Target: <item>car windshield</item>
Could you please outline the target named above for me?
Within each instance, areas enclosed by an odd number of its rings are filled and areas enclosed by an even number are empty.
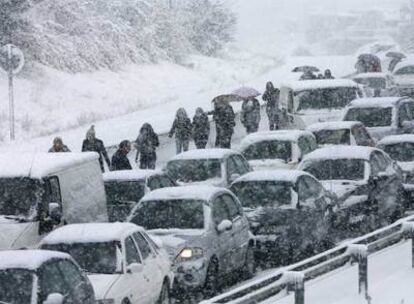
[[[178,160],[170,161],[167,165],[167,171],[174,181],[191,182],[205,181],[211,179],[221,178],[221,163],[219,159],[199,159],[195,160]]]
[[[371,78],[355,78],[354,81],[365,86],[372,88],[381,89],[385,89],[386,87],[386,79],[384,78],[373,77]]]
[[[321,145],[333,144],[334,145],[350,145],[350,130],[348,129],[340,129],[336,130],[322,130],[314,132],[313,133],[315,136],[318,144]]]
[[[303,170],[311,174],[320,180],[355,180],[355,181],[364,179],[364,170],[365,172],[364,160],[360,159],[337,159],[333,160],[322,160],[309,162],[305,163]]]
[[[377,107],[371,107],[369,108],[353,108],[349,109],[345,117],[344,121],[359,121],[363,123],[367,127],[380,127],[391,126],[392,122],[392,107],[387,107],[383,108],[381,107],[375,108]]]
[[[33,282],[33,272],[23,269],[5,269],[0,271],[0,303],[8,303],[12,304],[25,303],[31,303],[31,296],[33,288],[32,286]]]
[[[243,207],[251,208],[266,207],[279,207],[283,205],[291,205],[291,189],[292,185],[288,182],[268,181],[247,181],[245,182],[239,182],[232,185],[231,189],[234,194],[238,197]]]
[[[292,156],[292,143],[289,141],[280,141],[274,140],[272,141],[265,141],[253,144],[246,149],[243,153],[244,157],[248,160],[269,159],[280,159],[286,161],[290,160]]]
[[[27,217],[31,215],[36,209],[37,204],[43,195],[44,189],[41,185],[40,181],[24,177],[22,178],[4,178],[0,179],[0,215],[12,216]]]
[[[105,182],[105,187],[108,203],[129,202],[137,202],[144,196],[145,192],[145,186],[144,181],[112,181],[108,182]]]
[[[404,67],[398,70],[393,74],[397,75],[409,75],[414,74],[414,66],[408,66]]]
[[[307,90],[295,92],[295,102],[297,105],[297,111],[299,112],[302,110],[309,110],[330,109],[343,108],[349,104],[353,100],[358,97],[356,88],[339,87],[341,88],[335,88],[317,89]]]
[[[166,200],[146,201],[141,203],[134,213],[131,222],[141,226],[148,230],[155,229],[169,229],[173,228],[178,229],[204,229],[204,202],[200,200],[195,200],[187,199],[185,200]]]
[[[93,242],[89,243],[74,243],[68,244],[64,243],[54,244],[48,244],[42,245],[42,249],[58,251],[67,253],[72,256],[75,260],[85,272],[99,274],[112,274],[121,272],[120,260],[119,255],[121,246],[119,242]]]
[[[391,158],[397,161],[404,162],[410,162],[414,161],[414,143],[404,142],[403,143],[399,143],[382,146],[381,147]]]

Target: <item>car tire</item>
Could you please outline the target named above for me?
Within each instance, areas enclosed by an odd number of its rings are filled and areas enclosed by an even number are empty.
[[[159,297],[157,301],[157,304],[170,304],[171,302],[170,290],[169,286],[168,281],[164,281]]]
[[[212,259],[209,264],[207,270],[206,278],[203,291],[205,299],[206,298],[210,298],[214,296],[218,293],[219,289],[219,272],[218,263],[216,259]]]
[[[254,249],[253,245],[249,245],[247,250],[246,253],[246,257],[244,265],[242,270],[243,278],[248,279],[253,278],[256,273],[256,265]]]

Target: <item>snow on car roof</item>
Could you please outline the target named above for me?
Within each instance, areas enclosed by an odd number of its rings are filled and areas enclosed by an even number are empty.
[[[99,243],[104,242],[119,241],[134,232],[143,230],[143,228],[132,223],[89,223],[85,224],[73,224],[61,227],[53,231],[44,238],[41,242],[41,244],[55,244],[64,243],[68,244],[79,243]]]
[[[185,152],[184,152],[173,157],[170,161],[175,160],[181,160],[202,159],[220,159],[226,157],[227,155],[234,154],[239,154],[239,152],[229,149],[219,149],[213,148],[215,149],[196,149]]]
[[[357,88],[359,87],[357,83],[350,79],[329,79],[321,80],[317,79],[319,80],[313,80],[295,81],[283,86],[291,87],[294,91],[300,91],[314,89],[322,89],[333,88],[344,87]]]
[[[250,181],[282,181],[286,182],[295,183],[300,176],[307,175],[311,175],[303,171],[295,170],[270,170],[268,171],[256,171],[250,172],[240,177],[234,181],[234,183]]]
[[[394,73],[400,69],[408,66],[414,66],[414,58],[412,57],[408,57],[410,58],[407,58],[400,62],[396,65],[393,71],[394,71]]]
[[[188,199],[208,201],[215,195],[220,192],[224,192],[229,191],[224,188],[221,188],[212,186],[194,185],[190,185],[190,186],[170,187],[163,188],[155,190],[145,195],[140,201],[167,200],[177,200]]]
[[[378,142],[378,145],[389,145],[401,143],[406,142],[410,143],[414,143],[414,134],[403,134],[401,135],[394,135],[385,137]]]
[[[376,72],[372,72],[368,73],[363,73],[357,74],[352,77],[352,79],[372,78],[385,78],[390,75],[388,73]]]
[[[42,250],[11,250],[9,251],[0,251],[0,269],[10,269],[14,268],[23,269],[35,270],[39,268],[42,264],[52,259],[70,259],[70,255],[63,253],[54,251]]]
[[[151,176],[156,175],[161,173],[160,171],[154,170],[119,170],[121,171],[116,171],[108,172],[104,173],[103,176],[104,181],[134,181],[143,180]]]
[[[399,102],[404,100],[408,101],[412,101],[411,99],[404,97],[377,97],[373,98],[363,98],[354,100],[350,103],[348,107],[351,108],[357,108],[388,107],[392,107],[399,103]]]
[[[70,153],[0,153],[0,178],[26,177],[41,178],[60,171],[83,163],[98,160],[98,154],[93,152],[75,153],[68,152]]]
[[[335,130],[346,129],[350,129],[357,125],[364,125],[360,122],[356,121],[335,121],[333,122],[328,122],[316,123],[309,126],[307,128],[308,131],[315,132],[323,130]]]
[[[264,141],[274,140],[283,141],[290,141],[294,142],[298,141],[299,137],[304,136],[313,136],[312,132],[301,130],[282,130],[278,131],[270,131],[258,132],[247,135],[242,141],[240,145],[240,149],[243,149],[252,144]]]
[[[378,150],[378,149],[370,147],[356,146],[346,146],[339,145],[335,146],[331,146],[318,149],[308,154],[304,157],[303,161],[325,159],[358,159],[369,160],[370,156],[372,152]]]

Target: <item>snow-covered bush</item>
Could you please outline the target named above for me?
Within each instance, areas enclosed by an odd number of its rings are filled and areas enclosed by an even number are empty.
[[[167,0],[93,0],[2,0],[5,4],[0,5],[2,16],[5,11],[8,17],[0,21],[0,35],[7,31],[15,33],[13,43],[21,46],[30,60],[58,69],[72,72],[91,71],[103,68],[114,69],[129,63],[155,62],[161,60],[181,61],[183,57],[190,53],[196,52],[208,55],[212,55],[231,39],[235,22],[233,14],[222,4],[216,0],[190,1],[181,3],[173,8],[169,8]]]

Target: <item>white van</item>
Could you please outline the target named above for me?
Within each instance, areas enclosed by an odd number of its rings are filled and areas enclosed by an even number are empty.
[[[57,226],[68,223],[106,222],[108,220],[106,204],[106,199],[102,174],[97,153],[51,153],[17,154],[6,153],[8,154],[0,154],[0,250],[35,246],[43,236]]]

